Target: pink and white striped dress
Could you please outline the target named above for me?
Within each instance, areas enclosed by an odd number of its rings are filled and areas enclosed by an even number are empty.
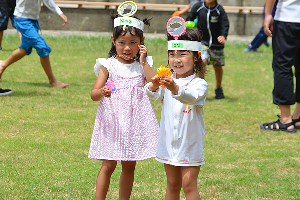
[[[116,89],[115,93],[111,95],[111,98],[104,97],[100,102],[98,108],[88,157],[100,160],[134,161],[156,157],[156,152],[159,129],[158,123],[154,113],[152,105],[144,90],[145,80],[143,73],[133,77],[123,77],[118,74],[113,66],[114,75],[111,80],[115,83]],[[143,70],[141,65],[141,72]]]

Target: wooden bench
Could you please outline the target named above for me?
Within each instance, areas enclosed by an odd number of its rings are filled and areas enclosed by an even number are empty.
[[[77,4],[79,9],[81,9],[83,5],[90,5],[105,6],[105,9],[109,9],[110,5],[116,8],[123,2],[97,2],[79,1],[53,1],[57,4]],[[146,10],[146,8],[174,8],[178,10],[179,10],[186,7],[186,5],[176,4],[153,4],[137,3],[137,6],[143,8],[143,10]],[[243,14],[245,10],[248,10],[250,14],[251,14],[253,10],[262,11],[263,9],[263,7],[248,7],[228,6],[223,6],[225,10],[236,10],[240,13],[238,14]]]

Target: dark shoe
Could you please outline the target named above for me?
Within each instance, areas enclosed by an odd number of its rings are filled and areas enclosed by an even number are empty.
[[[215,90],[215,95],[216,93],[215,99],[224,99],[225,98],[223,92],[222,88],[218,88],[216,89]]]
[[[0,96],[4,96],[12,93],[13,91],[9,89],[1,89],[0,87]]]
[[[295,124],[293,120],[292,122],[286,124],[282,124],[280,121],[280,120],[279,118],[276,122],[266,123],[262,123],[260,126],[260,127],[262,130],[275,131],[284,131],[290,133],[295,133],[297,130],[295,128],[290,130],[287,130],[288,127]],[[276,128],[276,124],[278,124],[278,129]],[[272,129],[271,127],[272,125]]]
[[[293,121],[295,129],[300,129],[300,126],[296,126],[295,124],[298,122],[300,122],[300,117],[297,119],[292,119],[292,121]]]

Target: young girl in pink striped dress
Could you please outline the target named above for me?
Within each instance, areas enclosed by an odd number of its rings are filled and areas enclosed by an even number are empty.
[[[91,93],[92,100],[100,102],[97,112],[88,158],[102,160],[102,166],[98,175],[96,185],[96,199],[105,199],[109,186],[111,176],[115,169],[118,161],[121,161],[122,167],[122,171],[120,179],[119,199],[129,199],[130,197],[133,184],[136,161],[152,158],[156,156],[157,139],[159,130],[158,123],[156,118],[150,101],[144,90],[145,79],[148,83],[155,74],[151,68],[153,63],[152,58],[146,56],[147,49],[144,45],[143,29],[144,23],[136,18],[130,17],[130,25],[125,24],[118,18],[114,18],[114,24],[113,35],[111,36],[112,44],[108,59],[100,58],[96,60],[95,68],[95,72],[98,77]],[[115,90],[113,94],[105,84],[110,79],[115,85]],[[144,20],[147,26],[149,20]]]

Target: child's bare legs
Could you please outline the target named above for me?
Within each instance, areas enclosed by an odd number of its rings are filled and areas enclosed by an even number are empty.
[[[40,59],[41,64],[49,80],[50,86],[56,87],[60,87],[64,88],[70,85],[68,84],[66,84],[59,81],[55,78],[52,72],[52,70],[50,62],[49,55],[48,56],[42,57]],[[27,53],[25,49],[20,48],[16,50],[5,60],[4,61],[0,61],[0,80],[1,82],[1,77],[6,68],[10,65],[27,55]]]
[[[167,187],[165,196],[165,200],[179,200],[180,198],[180,192],[182,185],[182,174],[181,167],[173,166],[168,164],[164,164],[165,169],[167,177]]]
[[[2,44],[3,35],[4,31],[0,31],[0,48]]]
[[[43,68],[49,80],[50,86],[57,87],[65,88],[66,87],[70,85],[68,84],[66,84],[59,81],[54,77],[51,66],[49,56],[49,55],[44,57],[40,57],[40,61]]]
[[[1,77],[3,73],[8,66],[24,57],[26,54],[27,56],[26,50],[21,48],[14,50],[13,52],[6,60],[2,61],[0,61],[0,80],[1,82]]]
[[[21,42],[22,35],[17,29],[17,33],[20,41]]]
[[[189,200],[200,200],[200,196],[197,187],[197,180],[200,169],[200,166],[191,166],[187,167],[182,167],[182,187],[184,191],[186,199]]]
[[[221,88],[222,84],[223,71],[223,67],[221,66],[214,66],[216,65],[213,66],[214,68],[216,79],[216,89],[219,88]]]
[[[4,31],[0,31],[0,47],[2,47],[2,42]],[[21,38],[22,36],[20,32],[18,30],[17,32],[21,43]]]
[[[119,200],[129,200],[130,198],[131,193],[133,185],[134,179],[134,174],[136,163],[135,161],[123,161],[121,162],[122,166],[122,170],[120,178],[119,193]]]
[[[109,187],[110,181],[111,176],[115,169],[117,164],[117,161],[105,160],[102,162],[102,166],[97,177],[96,186],[96,200],[105,200],[107,193]]]
[[[181,186],[183,189],[187,200],[200,200],[200,196],[198,191],[197,188],[197,180],[200,169],[200,166],[179,167],[166,164],[164,165],[167,177],[167,188],[165,198],[165,200],[179,200],[180,198],[180,194]]]
[[[102,166],[98,175],[96,185],[96,200],[105,200],[108,190],[111,176],[115,169],[118,161],[104,160],[102,164]],[[122,170],[120,179],[119,200],[129,200],[130,198],[131,193],[134,179],[134,174],[136,162],[134,161],[122,161]]]

